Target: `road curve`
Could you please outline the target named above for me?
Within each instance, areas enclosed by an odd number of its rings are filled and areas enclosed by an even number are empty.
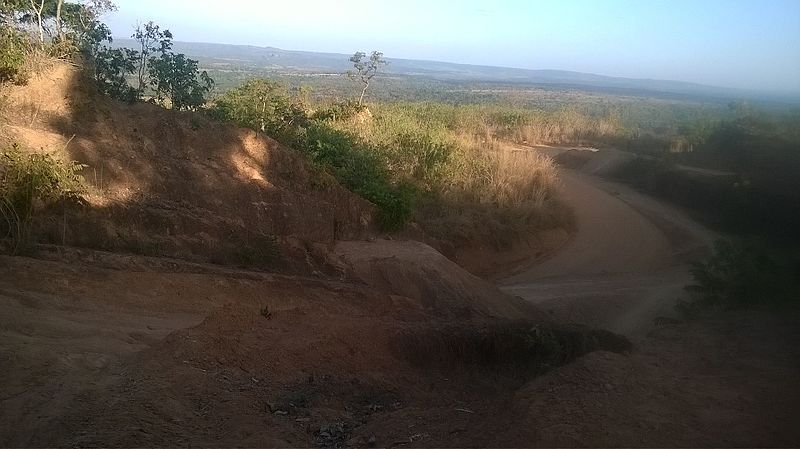
[[[606,328],[618,332],[635,335],[652,327],[653,317],[672,314],[674,303],[683,293],[683,287],[689,283],[688,262],[706,253],[715,235],[691,219],[681,210],[641,194],[626,186],[608,181],[587,173],[564,169],[561,173],[563,197],[576,213],[577,231],[571,240],[554,255],[538,264],[500,281],[501,289],[537,304],[562,320]],[[564,149],[547,148],[542,151],[551,155]],[[605,158],[601,151],[595,158]]]

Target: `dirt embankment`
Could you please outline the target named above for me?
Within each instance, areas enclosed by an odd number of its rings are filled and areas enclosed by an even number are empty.
[[[0,144],[15,141],[32,150],[54,152],[58,157],[86,164],[83,174],[89,186],[82,206],[58,207],[36,217],[33,235],[40,242],[149,255],[167,256],[194,261],[253,266],[288,272],[310,273],[315,270],[325,271],[325,254],[336,239],[361,238],[375,233],[372,222],[373,206],[340,186],[334,179],[309,166],[297,153],[260,134],[207,120],[200,114],[171,111],[149,104],[124,105],[93,93],[78,69],[58,62],[51,69],[33,78],[27,86],[4,86],[1,115]]]

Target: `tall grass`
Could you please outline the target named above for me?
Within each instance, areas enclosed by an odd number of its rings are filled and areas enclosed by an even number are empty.
[[[509,130],[527,123],[524,112],[486,107],[453,106],[430,103],[395,103],[375,105],[370,113],[334,122],[333,126],[353,133],[372,148],[387,168],[387,173],[394,181],[413,185],[419,192],[414,218],[428,234],[455,244],[469,245],[489,243],[499,248],[508,247],[528,233],[544,229],[568,226],[571,222],[570,214],[557,198],[558,176],[552,160],[531,151],[512,149],[499,139],[506,137],[494,131],[498,123],[506,123]]]
[[[618,138],[623,132],[619,118],[613,114],[597,115],[589,115],[572,108],[567,107],[552,111],[548,111],[495,104],[471,105],[456,105],[428,102],[398,102],[373,105],[373,111],[383,122],[383,128],[390,131],[400,129],[408,125],[429,130],[456,132],[479,136],[488,141],[492,138],[531,144],[566,144],[590,141],[594,142]]]
[[[66,199],[76,198],[78,194],[83,188],[82,179],[78,173],[85,167],[75,162],[63,162],[46,153],[24,152],[15,144],[10,147],[0,150],[0,216],[3,220],[0,224],[0,237],[10,239],[12,252],[16,253],[26,243],[31,221],[37,208]]]
[[[380,224],[384,230],[400,230],[412,219],[431,237],[461,245],[492,243],[498,247],[508,246],[530,232],[570,225],[570,215],[557,199],[557,176],[552,161],[533,152],[509,149],[503,140],[570,141],[611,132],[615,126],[612,119],[595,119],[567,109],[554,116],[535,111],[496,105],[474,105],[458,106],[428,102],[412,103],[402,102],[373,104],[369,110],[343,101],[309,111],[298,98],[290,98],[288,91],[265,81],[271,88],[257,96],[248,90],[255,82],[246,83],[238,89],[226,93],[212,110],[216,117],[264,131],[279,129],[285,131],[272,136],[306,154],[314,164],[332,174],[345,186],[378,206]],[[279,112],[289,106],[292,111],[291,118]],[[268,129],[263,123],[277,124]]]

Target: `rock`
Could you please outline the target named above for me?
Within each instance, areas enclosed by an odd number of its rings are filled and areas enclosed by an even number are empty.
[[[367,443],[369,447],[375,447],[377,442],[377,440],[375,436],[373,435],[371,436],[370,436]]]

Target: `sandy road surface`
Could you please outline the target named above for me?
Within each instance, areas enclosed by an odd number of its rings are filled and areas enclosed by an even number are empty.
[[[690,280],[687,274],[688,263],[705,252],[715,237],[712,233],[686,216],[684,212],[638,193],[626,186],[610,182],[583,171],[562,170],[562,195],[575,211],[578,225],[577,233],[564,247],[544,262],[523,270],[501,282],[503,290],[534,302],[560,319],[601,327],[630,335],[647,330],[656,316],[670,314],[674,303]],[[614,162],[614,154],[604,156],[601,151],[589,167],[604,166]],[[543,148],[537,150],[553,155],[566,149],[560,148]]]

